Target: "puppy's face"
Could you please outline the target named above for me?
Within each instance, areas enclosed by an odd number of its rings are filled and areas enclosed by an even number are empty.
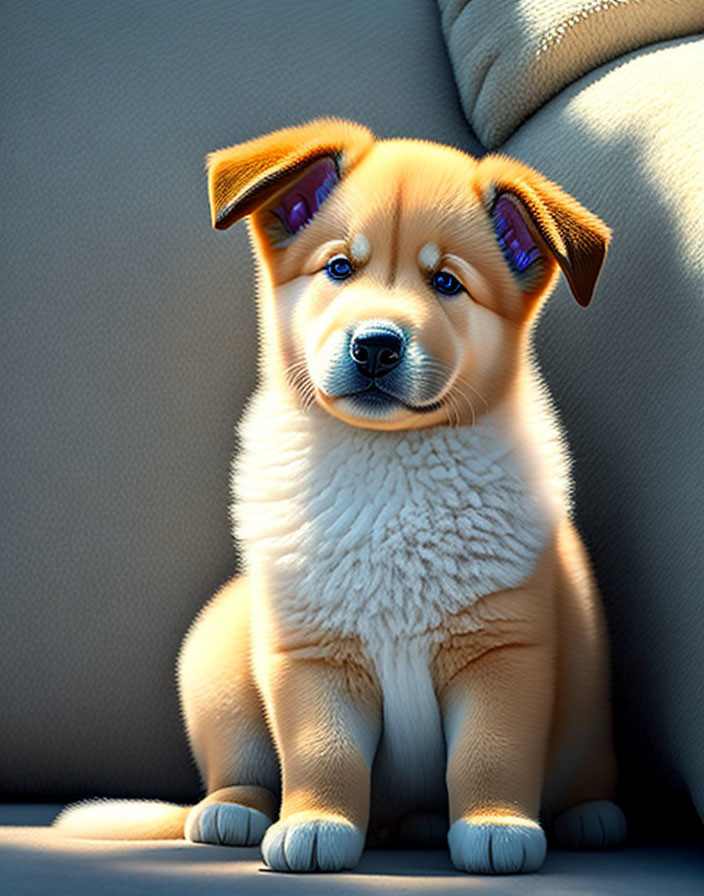
[[[561,191],[518,163],[492,156],[480,162],[456,149],[418,141],[374,141],[366,130],[340,122],[353,130],[330,137],[328,121],[311,125],[281,133],[282,159],[261,158],[263,148],[276,156],[276,142],[252,141],[262,147],[249,154],[249,165],[258,169],[242,192],[240,175],[247,162],[241,146],[216,154],[211,165],[211,193],[217,226],[227,226],[243,207],[251,214],[252,236],[263,274],[260,302],[266,375],[294,392],[304,406],[314,401],[345,423],[373,429],[409,429],[441,424],[471,423],[499,401],[516,374],[530,320],[559,272],[560,254],[569,263],[564,227],[547,210],[553,195],[538,200],[518,176],[527,172],[562,198]],[[577,273],[576,296],[586,305],[606,247],[607,230],[600,225],[601,254],[588,275]],[[292,161],[290,147],[296,152],[295,132],[312,140],[318,152]],[[568,199],[568,212],[577,209],[584,219],[571,227],[581,233],[597,220]],[[551,216],[543,222],[535,211]]]

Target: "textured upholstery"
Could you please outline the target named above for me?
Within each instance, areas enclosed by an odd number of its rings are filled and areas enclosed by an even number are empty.
[[[0,787],[6,796],[60,798],[101,793],[191,799],[198,789],[179,718],[173,672],[178,645],[196,611],[234,568],[227,513],[232,428],[256,375],[253,273],[244,224],[224,234],[211,231],[204,170],[206,152],[323,114],[360,119],[382,136],[417,136],[476,149],[460,111],[435,4],[426,0],[361,0],[336,6],[322,0],[292,3],[152,0],[148,3],[40,2],[3,5],[0,50],[3,86],[2,113],[3,276],[2,281],[2,536],[0,654]]]
[[[471,125],[486,148],[495,149],[532,113],[564,87],[595,68],[634,49],[668,39],[697,33],[704,28],[704,4],[699,0],[437,0],[442,13],[443,28],[464,110]]]
[[[704,604],[702,600],[704,517],[704,403],[700,389],[704,378],[704,125],[700,109],[704,88],[704,38],[690,38],[641,49],[587,74],[540,109],[502,146],[502,150],[542,169],[612,226],[614,238],[592,305],[585,312],[575,306],[562,282],[548,305],[536,335],[537,351],[566,426],[575,462],[579,524],[593,557],[611,624],[615,706],[623,801],[641,832],[671,833],[689,823],[700,837],[702,829],[686,813],[689,794],[704,819]]]

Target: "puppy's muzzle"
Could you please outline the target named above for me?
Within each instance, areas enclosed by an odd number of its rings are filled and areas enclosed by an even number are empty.
[[[382,324],[368,324],[360,326],[353,334],[350,341],[350,353],[359,373],[370,379],[376,379],[385,375],[397,367],[402,358],[404,350],[404,340],[402,331],[390,322]]]

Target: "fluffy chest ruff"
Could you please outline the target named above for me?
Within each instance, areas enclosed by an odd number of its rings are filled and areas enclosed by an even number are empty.
[[[561,458],[536,444],[519,446],[498,415],[488,415],[474,427],[435,427],[423,430],[383,432],[354,428],[334,419],[315,406],[304,413],[263,392],[253,397],[239,430],[242,445],[233,467],[234,534],[242,546],[246,568],[265,586],[278,624],[286,630],[360,638],[368,647],[424,636],[439,628],[448,616],[462,611],[488,593],[516,586],[528,579],[566,503]]]

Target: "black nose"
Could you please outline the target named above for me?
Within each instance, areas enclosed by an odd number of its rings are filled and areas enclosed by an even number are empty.
[[[360,372],[370,378],[380,377],[391,371],[400,363],[403,352],[404,344],[401,332],[389,327],[374,326],[361,328],[352,337],[350,345],[350,353]]]

